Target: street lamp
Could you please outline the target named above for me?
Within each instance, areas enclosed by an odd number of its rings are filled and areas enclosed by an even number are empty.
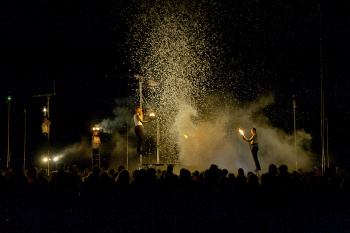
[[[8,103],[8,140],[7,155],[7,167],[11,166],[10,165],[10,151],[9,142],[10,126],[10,103],[12,99],[13,98],[9,95],[8,95],[6,103]]]
[[[44,106],[43,109],[43,114],[45,118],[47,113],[48,112],[46,106]]]

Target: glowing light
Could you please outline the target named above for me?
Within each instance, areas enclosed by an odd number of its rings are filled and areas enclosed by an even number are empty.
[[[155,115],[155,113],[150,113],[150,117],[154,117]]]
[[[188,135],[183,134],[184,137],[187,138],[188,138]]]
[[[242,131],[239,127],[239,130],[240,134],[244,136],[244,134],[243,129]]]
[[[97,128],[93,128],[94,132],[96,129]]]
[[[47,110],[45,106],[43,109],[44,112],[47,112]]]
[[[58,157],[54,157],[53,160],[56,161],[58,160]]]
[[[48,161],[48,158],[44,158],[43,161],[46,162]]]

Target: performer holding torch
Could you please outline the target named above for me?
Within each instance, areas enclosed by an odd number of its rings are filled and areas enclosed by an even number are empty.
[[[250,147],[253,157],[256,167],[256,172],[260,170],[261,170],[260,164],[258,160],[258,156],[257,154],[259,149],[258,144],[258,136],[256,132],[256,128],[252,128],[251,130],[252,136],[250,139],[247,139],[244,135],[243,131],[240,128],[239,130],[240,132],[243,136],[243,140],[244,140],[250,143]]]
[[[140,107],[136,107],[135,110],[134,120],[135,126],[135,132],[137,139],[137,153],[142,155],[142,150],[143,132],[143,124],[145,124],[151,121],[150,119],[146,121],[143,121],[143,115],[142,111]]]

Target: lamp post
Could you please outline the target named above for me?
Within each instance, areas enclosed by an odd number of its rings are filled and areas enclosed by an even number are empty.
[[[23,113],[25,118],[25,122],[24,137],[24,166],[23,164],[24,167],[24,171],[25,169],[25,159],[26,145],[26,109],[24,109],[24,113]]]
[[[295,145],[295,149],[296,165],[296,171],[298,171],[298,162],[297,147],[297,142],[296,127],[296,101],[297,100],[293,99],[293,103],[294,115],[294,129]]]
[[[7,154],[7,167],[11,166],[10,165],[10,139],[9,141],[10,135],[10,103],[12,99],[13,98],[9,95],[8,95],[6,103],[8,103],[8,139]]]

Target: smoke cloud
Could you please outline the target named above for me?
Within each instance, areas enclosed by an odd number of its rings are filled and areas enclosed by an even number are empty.
[[[262,110],[275,102],[272,94],[261,98],[250,104],[244,107],[238,103],[229,107],[224,98],[216,96],[216,98],[220,98],[220,105],[217,105],[217,101],[209,101],[206,107],[208,111],[204,111],[200,117],[197,111],[187,105],[180,108],[172,129],[177,132],[179,136],[179,146],[180,150],[179,159],[183,165],[187,166],[196,167],[201,170],[208,168],[212,164],[217,164],[220,168],[225,168],[232,172],[239,168],[243,168],[247,171],[255,171],[255,165],[250,151],[249,144],[243,140],[237,128],[242,128],[247,138],[251,137],[250,128],[256,128],[257,130],[259,145],[259,150],[258,154],[263,173],[267,172],[269,164],[282,165],[287,165],[290,171],[296,170],[296,162],[298,162],[298,167],[307,170],[311,170],[313,153],[310,148],[312,139],[310,135],[301,130],[297,130],[297,157],[295,153],[295,144],[294,135],[290,135],[278,128],[271,125],[269,119],[263,114]],[[187,139],[183,134],[189,135]]]

